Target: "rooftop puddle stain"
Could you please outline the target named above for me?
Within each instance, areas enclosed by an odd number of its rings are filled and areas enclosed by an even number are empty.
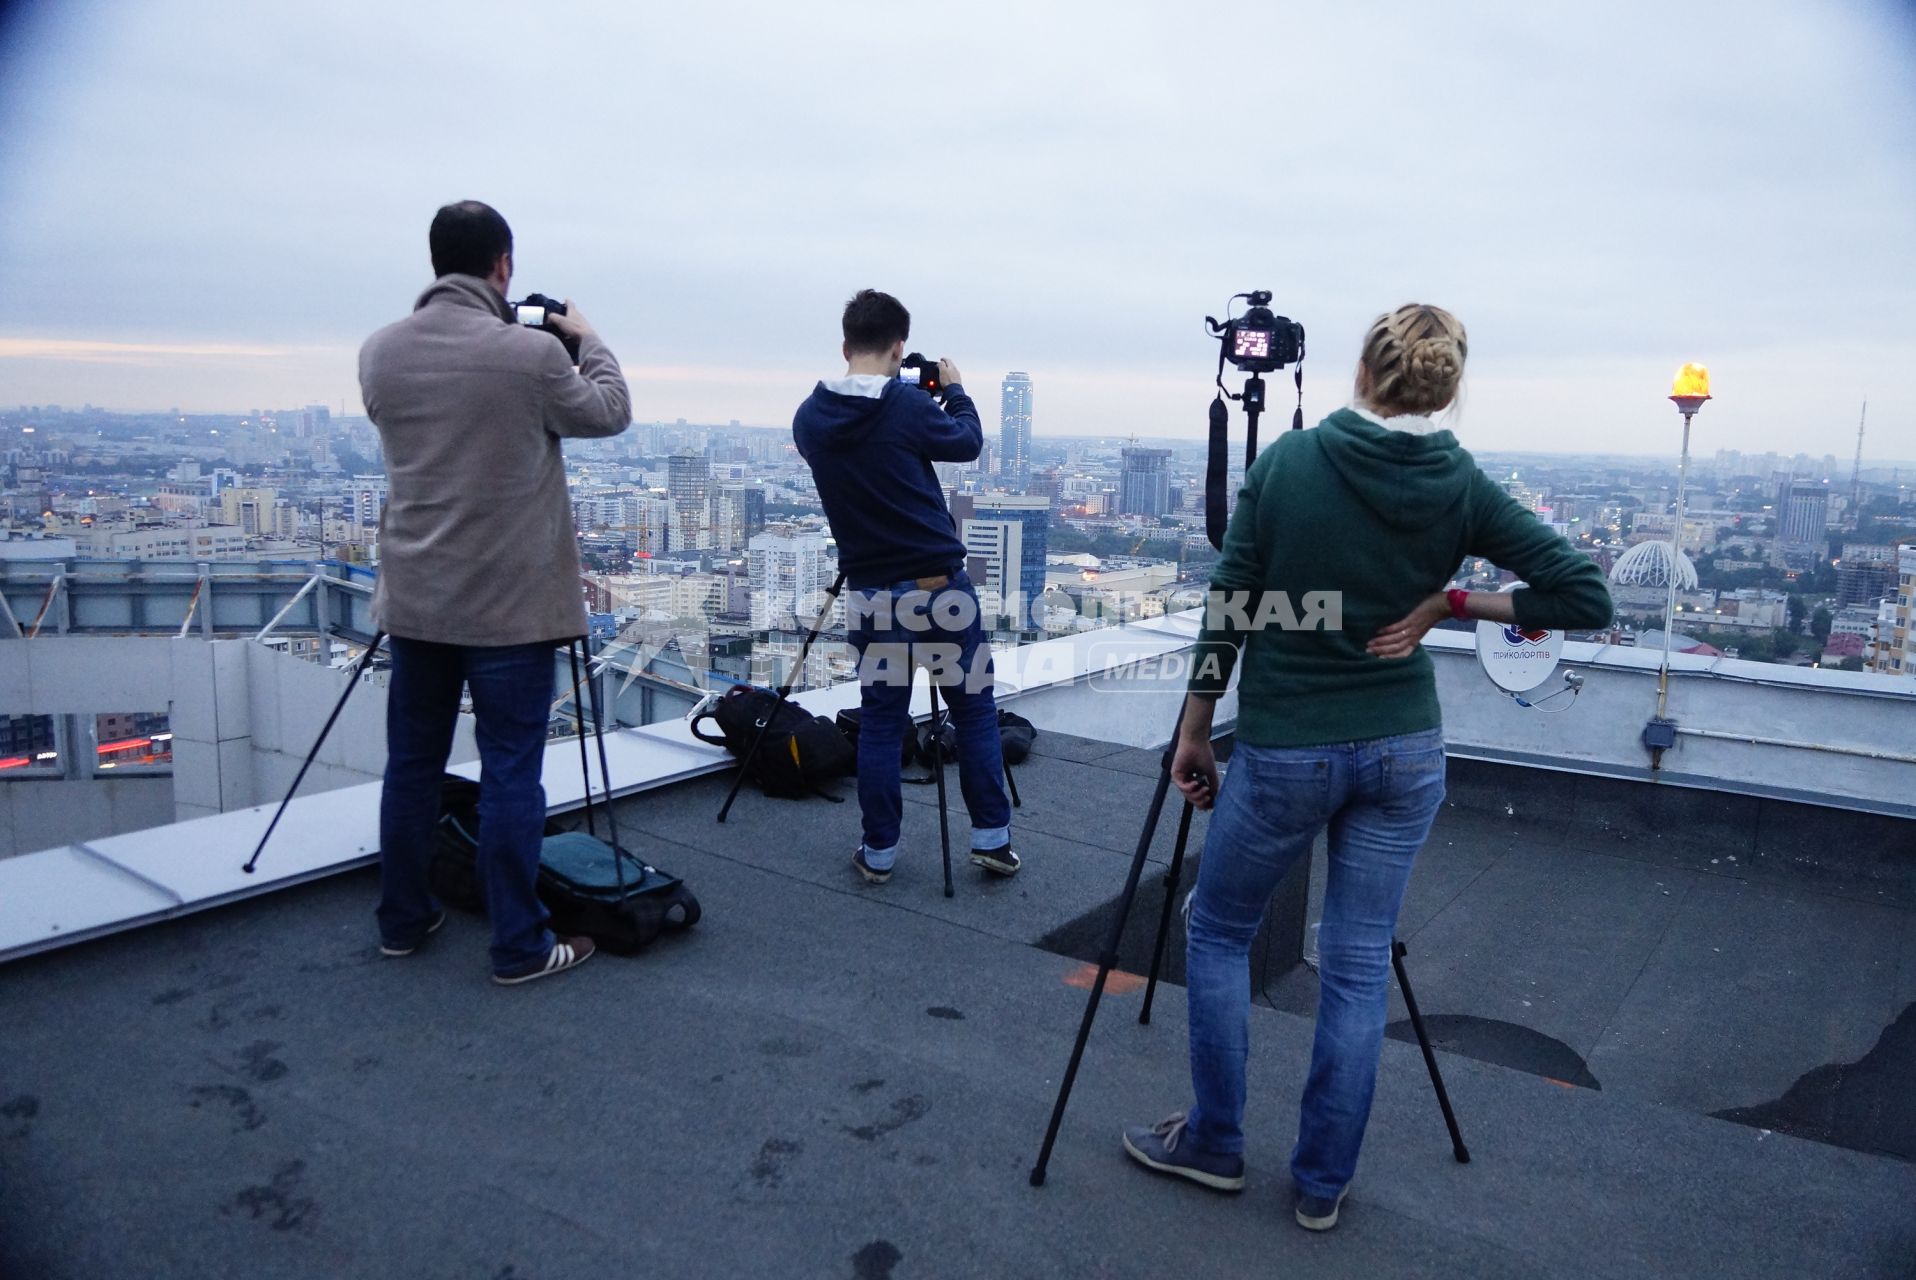
[[[1778,1099],[1751,1107],[1727,1109],[1712,1113],[1717,1118],[1867,1153],[1885,1154],[1916,1163],[1916,1076],[1916,1005],[1914,1001],[1886,1028],[1870,1051],[1854,1063],[1822,1065],[1804,1074]]]

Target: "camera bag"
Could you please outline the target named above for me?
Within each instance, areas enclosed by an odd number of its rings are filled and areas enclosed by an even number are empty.
[[[442,778],[440,809],[428,865],[428,885],[433,896],[446,906],[469,912],[484,912],[483,886],[477,867],[480,784],[470,779],[449,773]],[[545,825],[545,836],[556,835],[565,829],[549,818]]]
[[[565,830],[558,822],[547,819],[535,887],[551,915],[550,928],[562,935],[585,935],[614,954],[631,954],[667,932],[687,929],[701,917],[700,905],[682,880],[646,864],[626,850],[617,854],[624,866],[615,866],[612,846],[588,833]],[[477,869],[479,783],[449,773],[442,783],[441,811],[428,870],[429,889],[444,906],[475,913],[485,912],[483,885]],[[618,873],[624,871],[623,893]]]
[[[838,712],[835,721],[836,726],[849,742],[853,752],[853,772],[856,773],[856,755],[862,721],[862,708],[846,708]],[[901,740],[900,761],[901,767],[910,764],[914,757],[914,735],[908,732]]]
[[[1003,758],[1007,765],[1014,765],[1024,762],[1030,754],[1038,731],[1030,720],[1009,710],[999,709],[998,720]]]
[[[691,732],[702,741],[725,747],[736,759],[750,759],[751,777],[766,795],[779,798],[800,798],[816,793],[836,802],[840,799],[821,790],[826,782],[855,773],[856,751],[830,719],[810,713],[769,690],[738,684],[691,722]],[[765,739],[754,755],[753,747],[762,727]],[[717,727],[717,734],[702,728],[708,721]]]
[[[537,883],[538,894],[551,914],[550,926],[558,935],[585,935],[613,954],[630,954],[644,948],[666,932],[688,929],[702,917],[699,903],[680,878],[663,873],[635,856],[585,832],[573,831],[547,836],[542,844]]]

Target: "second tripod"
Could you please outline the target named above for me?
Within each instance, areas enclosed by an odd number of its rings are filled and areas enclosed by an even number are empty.
[[[1111,931],[1098,959],[1098,968],[1037,1160],[1028,1177],[1032,1186],[1043,1186],[1049,1163],[1108,977],[1116,966],[1125,930],[1172,780],[1172,766],[1183,718],[1182,707],[1170,741],[1163,752],[1160,770],[1149,809],[1118,904]],[[1406,948],[1401,941],[1392,940],[1392,963],[1452,1142],[1455,1161],[1468,1164],[1469,1157],[1403,963]],[[1171,859],[1165,878],[1165,893],[1139,1022],[1148,1024],[1182,870],[1194,808],[1185,800]]]

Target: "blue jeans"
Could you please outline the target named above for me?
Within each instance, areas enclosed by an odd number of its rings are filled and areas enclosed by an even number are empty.
[[[495,972],[508,972],[543,958],[555,942],[535,886],[546,813],[541,777],[553,688],[554,646],[551,642],[505,647],[453,646],[394,637],[389,640],[392,662],[387,708],[388,757],[380,808],[382,897],[376,914],[383,939],[391,945],[412,945],[421,940],[439,908],[429,892],[428,869],[440,807],[441,782],[452,744],[462,686],[470,685],[482,768],[477,868],[494,934],[490,957]]]
[[[1250,991],[1248,953],[1275,888],[1299,857],[1308,857],[1317,833],[1329,827],[1329,865],[1319,937],[1320,995],[1312,1057],[1291,1164],[1295,1183],[1303,1193],[1333,1199],[1352,1180],[1370,1110],[1387,1014],[1392,941],[1412,865],[1444,797],[1445,756],[1440,728],[1406,735],[1302,748],[1236,747],[1209,827],[1188,920],[1187,979],[1191,1070],[1196,1103],[1189,1115],[1189,1133],[1200,1148],[1221,1153],[1242,1152]]]
[[[968,576],[960,570],[945,587],[927,593],[908,581],[853,593],[849,602],[848,639],[860,658],[861,706],[857,769],[866,864],[879,871],[894,865],[901,825],[901,750],[910,719],[913,667],[926,666],[956,730],[960,784],[972,823],[971,848],[1000,849],[1009,844],[1010,807],[1004,785],[1002,754],[992,682],[991,653],[985,638],[977,597]]]

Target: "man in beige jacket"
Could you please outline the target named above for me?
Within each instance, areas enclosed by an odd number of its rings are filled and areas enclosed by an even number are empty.
[[[561,438],[620,434],[630,422],[630,396],[617,361],[575,306],[550,322],[578,344],[578,367],[555,334],[519,325],[505,295],[513,272],[511,232],[502,216],[481,202],[469,201],[440,208],[428,235],[436,281],[421,294],[411,315],[375,333],[360,350],[359,370],[364,404],[381,437],[391,492],[380,529],[380,564],[373,604],[374,622],[391,637],[387,764],[381,806],[381,902],[377,913],[384,955],[409,956],[445,918],[427,887],[427,866],[462,688],[470,687],[482,768],[477,864],[493,928],[491,958],[494,980],[509,985],[556,973],[588,959],[593,944],[585,938],[554,939],[534,888],[545,813],[541,773],[553,687],[554,646],[587,632],[578,553],[561,452]]]

